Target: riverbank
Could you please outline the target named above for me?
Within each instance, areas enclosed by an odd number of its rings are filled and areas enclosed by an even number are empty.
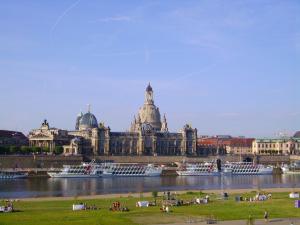
[[[67,197],[46,197],[24,198],[19,198],[18,200],[31,202],[36,201],[52,201],[71,200],[75,200],[73,199],[80,200],[102,199],[121,198],[131,197],[135,198],[146,197],[150,197],[152,196],[152,192],[144,192],[142,193],[124,193],[112,194],[90,195],[77,196]],[[287,193],[292,192],[300,192],[300,188],[266,188],[264,189],[260,189],[260,191],[262,191],[270,193],[279,193],[283,192]],[[174,191],[172,192],[180,195],[184,194],[188,192],[192,192],[197,193],[201,191],[202,193],[219,195],[223,192],[219,189],[211,190],[199,190],[193,189],[195,190],[186,190]],[[257,189],[230,189],[228,190],[224,190],[224,193],[225,192],[229,194],[240,194],[254,192],[259,190]],[[162,193],[161,191],[160,194]]]
[[[143,224],[147,225],[156,224],[185,224],[193,222],[193,224],[206,224],[207,220],[211,219],[219,221],[234,221],[240,223],[224,223],[224,224],[245,224],[250,215],[256,220],[261,220],[266,209],[270,215],[270,219],[276,222],[276,218],[300,218],[300,209],[294,208],[294,203],[295,199],[291,199],[287,196],[292,189],[287,189],[265,189],[260,191],[266,193],[271,193],[272,197],[264,201],[236,201],[236,196],[242,196],[248,199],[255,196],[257,190],[253,189],[238,189],[225,191],[230,194],[227,200],[220,198],[221,190],[210,190],[202,193],[198,190],[181,192],[170,192],[174,199],[188,203],[182,206],[171,206],[169,214],[161,211],[162,204],[165,204],[161,193],[156,199],[157,205],[143,208],[136,207],[136,201],[146,201],[155,202],[151,193],[135,194],[113,195],[84,196],[69,198],[53,198],[21,199],[14,202],[14,207],[17,211],[13,213],[0,214],[0,224],[7,225],[20,224],[21,220],[23,225],[32,225],[36,224],[45,225],[51,225],[55,224],[66,225],[91,225],[120,224],[124,225]],[[72,204],[84,202],[88,206],[95,206],[97,210],[72,211]],[[120,201],[121,207],[129,208],[129,212],[115,211],[108,210],[116,201]],[[188,204],[197,198],[203,198],[208,194],[211,200],[206,204]],[[4,204],[3,200],[0,204]]]

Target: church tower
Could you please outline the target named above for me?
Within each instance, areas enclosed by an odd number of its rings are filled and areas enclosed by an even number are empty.
[[[137,131],[140,126],[144,124],[150,125],[153,130],[160,131],[162,128],[161,118],[159,110],[159,108],[155,106],[154,101],[153,89],[152,88],[150,84],[150,82],[146,88],[145,95],[145,100],[143,106],[141,107],[140,108],[136,118],[133,122],[130,130],[133,132]]]
[[[145,104],[154,104],[153,95],[153,90],[150,84],[151,83],[149,83],[146,89],[145,96]]]

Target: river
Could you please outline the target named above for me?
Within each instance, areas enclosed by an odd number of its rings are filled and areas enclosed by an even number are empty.
[[[16,198],[39,197],[69,196],[90,195],[102,194],[121,193],[137,193],[155,191],[153,190],[160,191],[190,190],[229,189],[234,189],[253,188],[257,189],[285,187],[286,188],[300,188],[300,175],[237,175],[233,176],[223,176],[223,183],[220,176],[173,176],[151,177],[125,177],[103,178],[86,178],[82,179],[76,178],[34,178],[10,180],[0,180],[0,198]]]

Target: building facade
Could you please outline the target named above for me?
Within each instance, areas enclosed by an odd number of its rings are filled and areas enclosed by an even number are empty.
[[[44,148],[49,148],[50,152],[53,153],[55,149],[56,146],[62,146],[69,143],[71,138],[68,134],[68,131],[55,128],[51,128],[48,123],[47,120],[44,120],[40,128],[32,130],[29,134],[29,146],[34,146]]]
[[[253,138],[237,137],[233,137],[229,135],[216,135],[218,136],[213,136],[211,137],[207,136],[203,136],[198,139],[198,144],[197,151],[198,151],[200,155],[214,155],[233,154],[244,155],[248,154],[252,154],[252,143],[254,139]]]
[[[252,148],[253,154],[262,155],[277,155],[300,154],[300,137],[296,137],[296,133],[294,137],[290,137],[271,139],[255,139],[252,144]]]
[[[252,142],[256,139],[252,138],[236,137],[233,137],[229,142],[227,146],[226,144],[226,153],[229,154],[244,155],[248,155],[252,154]]]
[[[144,103],[133,120],[131,124],[128,132],[115,132],[111,131],[110,127],[106,126],[102,123],[98,124],[97,119],[89,110],[86,114],[81,113],[76,117],[75,130],[66,132],[56,129],[51,129],[46,121],[45,121],[40,129],[33,130],[29,137],[31,145],[44,146],[48,146],[51,148],[58,144],[53,140],[66,140],[68,144],[63,144],[64,154],[109,155],[196,155],[197,141],[197,129],[193,129],[190,125],[186,124],[179,132],[169,132],[166,115],[162,118],[158,108],[154,103],[154,99],[153,90],[150,84],[146,88]]]

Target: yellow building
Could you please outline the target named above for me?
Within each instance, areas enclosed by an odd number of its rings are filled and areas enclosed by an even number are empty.
[[[262,155],[275,155],[282,154],[286,155],[291,154],[300,154],[300,138],[293,136],[295,137],[288,138],[266,139],[255,139],[252,144],[252,148],[253,154]]]

